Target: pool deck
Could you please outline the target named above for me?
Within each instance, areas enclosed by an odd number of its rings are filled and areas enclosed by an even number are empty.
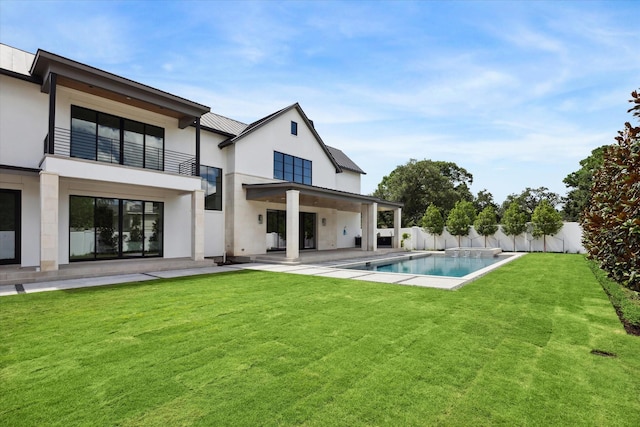
[[[267,263],[254,263],[190,268],[141,273],[112,275],[51,281],[0,286],[0,296],[59,290],[65,290],[153,280],[163,278],[171,278],[245,270],[254,270],[346,279],[383,283],[454,290],[486,274],[492,270],[525,255],[527,253],[502,253],[510,257],[460,278],[439,276],[432,276],[398,273],[390,273],[340,268],[354,260],[336,260],[307,264],[290,265]],[[390,259],[397,260],[401,258],[419,255],[434,254],[442,255],[442,252],[414,251],[401,256],[397,254],[389,255]],[[368,258],[358,258],[358,262],[366,262]],[[370,258],[376,261],[381,261],[380,256]]]

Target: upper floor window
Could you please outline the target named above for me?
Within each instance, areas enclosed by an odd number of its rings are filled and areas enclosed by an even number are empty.
[[[219,168],[201,165],[200,168],[200,174],[202,182],[202,188],[205,193],[205,210],[222,210],[222,169]]]
[[[126,165],[157,170],[164,170],[164,129],[159,127],[76,106],[71,106],[71,156],[85,159]]]
[[[312,162],[308,160],[293,156],[281,153],[276,151],[274,154],[274,178],[294,182],[310,185],[312,185]]]
[[[298,127],[297,122],[293,121],[291,121],[291,134],[293,135],[297,135],[298,129]]]

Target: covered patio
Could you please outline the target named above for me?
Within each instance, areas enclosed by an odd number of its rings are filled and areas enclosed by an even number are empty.
[[[377,252],[377,216],[379,211],[394,211],[394,236],[392,240],[392,248],[398,250],[400,246],[400,233],[402,204],[383,200],[370,196],[290,182],[274,182],[276,183],[244,184],[242,186],[246,193],[246,200],[281,203],[286,206],[286,248],[284,259],[288,262],[300,262],[301,249],[299,244],[300,224],[299,216],[301,206],[335,209],[341,211],[356,213],[360,213],[362,234],[360,251]],[[325,251],[315,251],[320,253]]]

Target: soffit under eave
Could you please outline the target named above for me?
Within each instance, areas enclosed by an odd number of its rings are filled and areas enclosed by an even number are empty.
[[[35,75],[42,78],[41,92],[48,93],[50,89],[50,76],[54,73],[58,76],[57,83],[63,86],[119,102],[178,119],[180,128],[185,128],[193,123],[198,118],[210,110],[210,108],[131,81],[106,74],[95,73],[56,62],[51,62],[34,68]]]
[[[291,188],[299,191],[299,204],[302,206],[311,206],[337,209],[356,212],[360,212],[363,204],[377,203],[377,211],[392,211],[403,206],[402,205],[365,196],[345,194],[318,189],[304,189],[296,186]],[[286,192],[290,187],[273,187],[257,188],[245,187],[246,193],[246,200],[280,203],[286,204]]]

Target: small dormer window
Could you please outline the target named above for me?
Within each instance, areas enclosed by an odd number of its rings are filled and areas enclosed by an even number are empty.
[[[298,130],[298,126],[297,122],[293,121],[291,121],[291,134],[293,135],[297,135]]]

